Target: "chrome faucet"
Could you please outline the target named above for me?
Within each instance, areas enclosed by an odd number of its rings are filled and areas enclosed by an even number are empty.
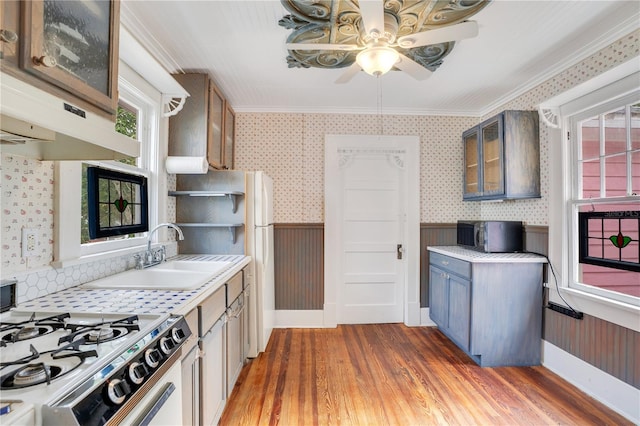
[[[143,258],[138,255],[135,256],[136,262],[136,269],[140,269],[156,265],[164,261],[166,256],[165,247],[163,246],[154,253],[151,249],[151,244],[153,235],[160,227],[169,227],[175,229],[178,234],[178,238],[180,241],[184,240],[184,236],[182,230],[176,225],[172,223],[160,223],[149,231],[148,234],[147,250]]]
[[[162,227],[168,227],[172,228],[176,230],[178,234],[178,238],[180,241],[184,240],[184,236],[182,230],[176,225],[172,223],[163,223],[159,224],[149,231],[148,236],[147,253],[150,253],[151,249],[151,240],[153,235],[155,231]]]

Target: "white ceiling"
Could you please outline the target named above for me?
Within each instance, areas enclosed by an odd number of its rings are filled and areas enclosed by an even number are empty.
[[[209,72],[236,111],[377,113],[379,104],[383,114],[483,115],[640,26],[640,2],[612,0],[600,1],[539,1],[495,0],[471,18],[479,23],[479,34],[476,38],[460,41],[431,77],[418,82],[404,72],[392,71],[378,79],[361,72],[348,83],[340,85],[334,83],[344,70],[287,68],[285,42],[291,31],[278,25],[278,21],[288,13],[278,0],[237,0],[181,1],[121,0],[121,22],[170,72],[193,71]]]

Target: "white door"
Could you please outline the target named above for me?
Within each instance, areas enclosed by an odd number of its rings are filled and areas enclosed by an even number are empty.
[[[419,310],[417,262],[419,223],[418,161],[419,145],[417,137],[380,136],[326,136],[325,200],[325,323],[330,326],[334,318],[336,323],[384,323],[397,322],[414,323],[416,312],[419,323]]]

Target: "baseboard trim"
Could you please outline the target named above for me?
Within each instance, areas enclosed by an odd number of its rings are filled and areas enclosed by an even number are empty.
[[[429,308],[427,307],[425,308],[421,308],[420,311],[420,325],[423,326],[438,326],[430,319],[429,314]]]
[[[578,388],[636,424],[640,424],[640,390],[620,380],[593,366],[550,343],[543,340],[543,365],[550,370]]]
[[[324,321],[324,310],[275,310],[275,328],[325,328]]]

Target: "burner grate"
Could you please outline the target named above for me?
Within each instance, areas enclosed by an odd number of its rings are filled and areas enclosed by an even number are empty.
[[[65,320],[71,317],[69,313],[59,314],[40,319],[35,318],[36,313],[33,313],[28,320],[15,323],[7,323],[9,322],[0,323],[0,333],[2,336],[0,339],[0,346],[6,347],[8,343],[14,343],[20,341],[36,338],[53,332],[59,329],[65,328],[66,324]]]
[[[68,335],[64,336],[59,339],[59,344],[66,342],[72,342],[78,339],[82,339],[84,344],[99,344],[115,340],[128,334],[131,332],[140,330],[138,323],[138,316],[134,315],[128,317],[112,321],[104,321],[93,324],[68,324],[64,327],[72,332]]]
[[[6,390],[24,388],[37,385],[44,383],[50,384],[53,379],[63,376],[74,370],[84,363],[85,359],[99,356],[95,350],[82,351],[78,347],[85,343],[81,340],[77,340],[57,349],[40,353],[36,349],[33,345],[30,345],[31,354],[19,359],[13,361],[0,363],[0,369],[7,367],[19,367],[0,377],[0,390]],[[75,363],[67,368],[63,368],[55,363],[58,360],[67,359],[76,358]],[[40,360],[42,362],[30,363],[35,360]]]

